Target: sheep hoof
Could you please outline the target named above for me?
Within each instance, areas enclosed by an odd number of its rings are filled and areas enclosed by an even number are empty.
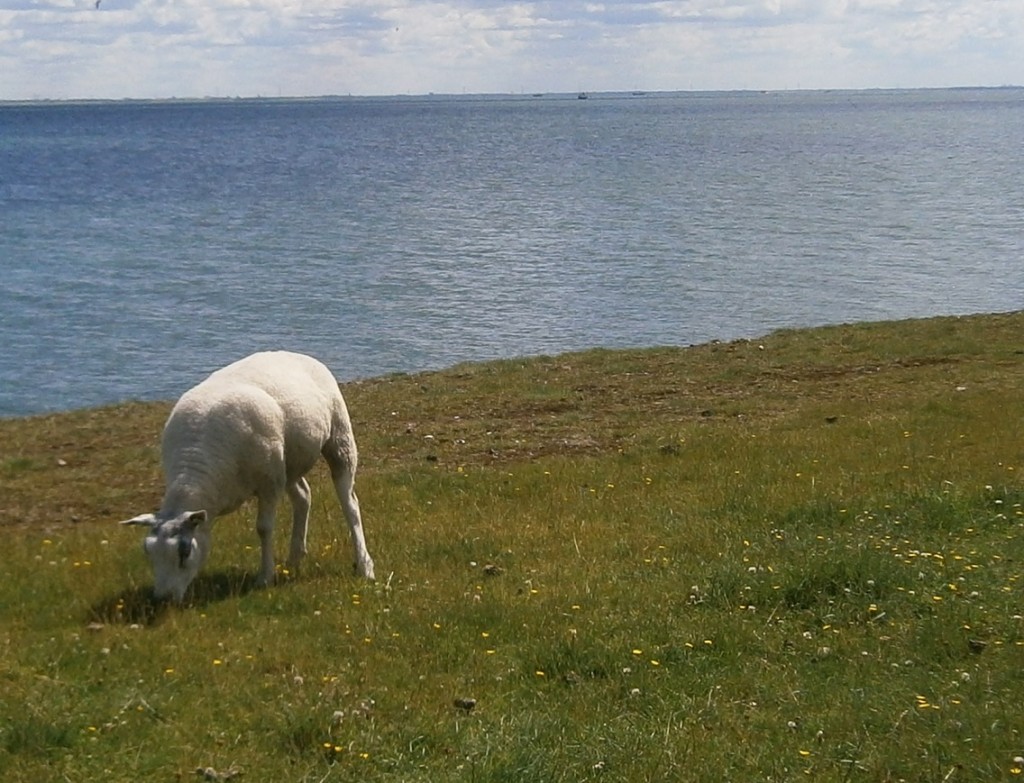
[[[370,581],[375,581],[374,570],[374,566],[372,560],[367,560],[360,562],[356,562],[353,567],[354,573]]]

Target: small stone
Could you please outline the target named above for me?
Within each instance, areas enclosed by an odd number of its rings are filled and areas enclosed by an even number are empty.
[[[972,638],[968,640],[968,646],[971,651],[975,653],[981,653],[987,646],[987,642],[979,639]]]

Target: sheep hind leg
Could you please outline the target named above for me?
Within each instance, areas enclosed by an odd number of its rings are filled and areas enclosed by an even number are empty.
[[[256,527],[261,543],[261,568],[258,582],[259,586],[268,586],[274,583],[275,567],[272,541],[277,503],[277,497],[266,497],[260,496],[257,500],[257,516]]]
[[[374,580],[374,565],[366,546],[362,523],[359,503],[354,488],[355,469],[354,460],[343,451],[337,454],[329,452],[325,453],[331,472],[334,485],[348,525],[354,550],[354,566],[356,573],[370,580]]]
[[[309,484],[304,478],[300,478],[287,488],[293,511],[293,522],[288,566],[290,570],[297,571],[300,564],[307,552],[307,536],[311,494]]]

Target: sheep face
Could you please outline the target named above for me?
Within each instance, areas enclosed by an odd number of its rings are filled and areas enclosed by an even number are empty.
[[[208,536],[197,536],[197,528],[208,519],[205,511],[185,512],[171,518],[162,518],[158,515],[146,514],[126,521],[121,524],[146,526],[150,529],[143,542],[143,548],[152,566],[154,575],[154,594],[157,599],[172,599],[177,602],[181,602],[189,585],[197,574],[206,559]]]

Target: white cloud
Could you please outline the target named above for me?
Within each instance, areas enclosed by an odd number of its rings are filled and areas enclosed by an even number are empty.
[[[979,83],[1024,83],[1024,4],[1018,0],[661,0],[634,2],[453,0],[101,0],[98,10],[92,0],[0,0],[0,98],[367,93],[606,89],[665,89],[904,86]]]

